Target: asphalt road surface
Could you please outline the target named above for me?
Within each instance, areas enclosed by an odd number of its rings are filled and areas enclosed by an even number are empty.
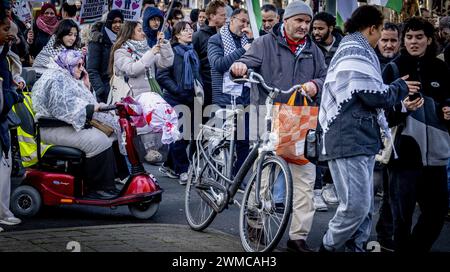
[[[160,174],[157,166],[146,165],[146,169],[156,177],[161,186],[164,190],[162,201],[158,212],[151,220],[142,220],[136,219],[131,215],[126,206],[119,207],[115,209],[101,207],[79,206],[81,205],[53,207],[44,207],[38,215],[32,218],[24,219],[22,224],[15,226],[1,226],[7,231],[16,231],[53,228],[106,225],[117,224],[134,224],[139,223],[150,224],[154,223],[175,224],[187,224],[184,213],[184,194],[185,186],[180,185],[177,180],[164,177]],[[233,204],[229,209],[218,215],[210,227],[236,236],[239,240],[239,229],[238,225],[239,207]],[[327,228],[328,221],[332,218],[337,206],[330,206],[329,212],[316,212],[312,229],[308,239],[308,244],[313,248],[317,249],[320,245],[321,239]],[[438,240],[433,247],[433,251],[450,252],[450,222],[446,222],[444,227]],[[286,242],[288,238],[288,229],[283,238],[279,244],[279,250],[284,251],[286,247]],[[376,211],[378,211],[380,198],[376,197]],[[13,189],[21,181],[16,179],[13,182]],[[372,241],[376,237],[374,227],[372,233]],[[378,213],[376,212],[374,218],[375,223],[378,218]],[[240,201],[240,194],[236,197]]]

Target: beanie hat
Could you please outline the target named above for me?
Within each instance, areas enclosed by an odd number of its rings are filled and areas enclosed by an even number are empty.
[[[294,1],[292,2],[286,7],[283,19],[288,19],[291,17],[302,14],[310,16],[312,19],[313,17],[313,13],[311,7],[308,5],[303,1],[299,0],[300,1]]]

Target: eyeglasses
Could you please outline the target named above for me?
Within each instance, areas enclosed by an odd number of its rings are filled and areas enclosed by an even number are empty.
[[[236,19],[240,21],[241,23],[245,24],[249,24],[249,21],[245,19],[237,18],[239,17],[234,17],[234,19]]]
[[[192,33],[194,30],[191,28],[186,28],[181,31],[183,33]]]

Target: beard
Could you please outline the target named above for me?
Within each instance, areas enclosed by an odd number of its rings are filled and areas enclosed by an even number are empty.
[[[326,34],[322,37],[319,38],[318,42],[321,44],[326,46],[327,44],[325,42],[329,37],[331,35],[331,31],[329,29]]]

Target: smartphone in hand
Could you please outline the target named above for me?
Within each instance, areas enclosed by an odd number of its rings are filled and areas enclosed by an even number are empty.
[[[422,98],[422,94],[421,96],[420,92],[416,92],[418,93],[410,94],[408,95],[408,99],[409,101],[413,101],[417,99],[418,98]]]
[[[81,79],[83,79],[84,78],[86,74],[85,71],[81,71],[80,78]]]

